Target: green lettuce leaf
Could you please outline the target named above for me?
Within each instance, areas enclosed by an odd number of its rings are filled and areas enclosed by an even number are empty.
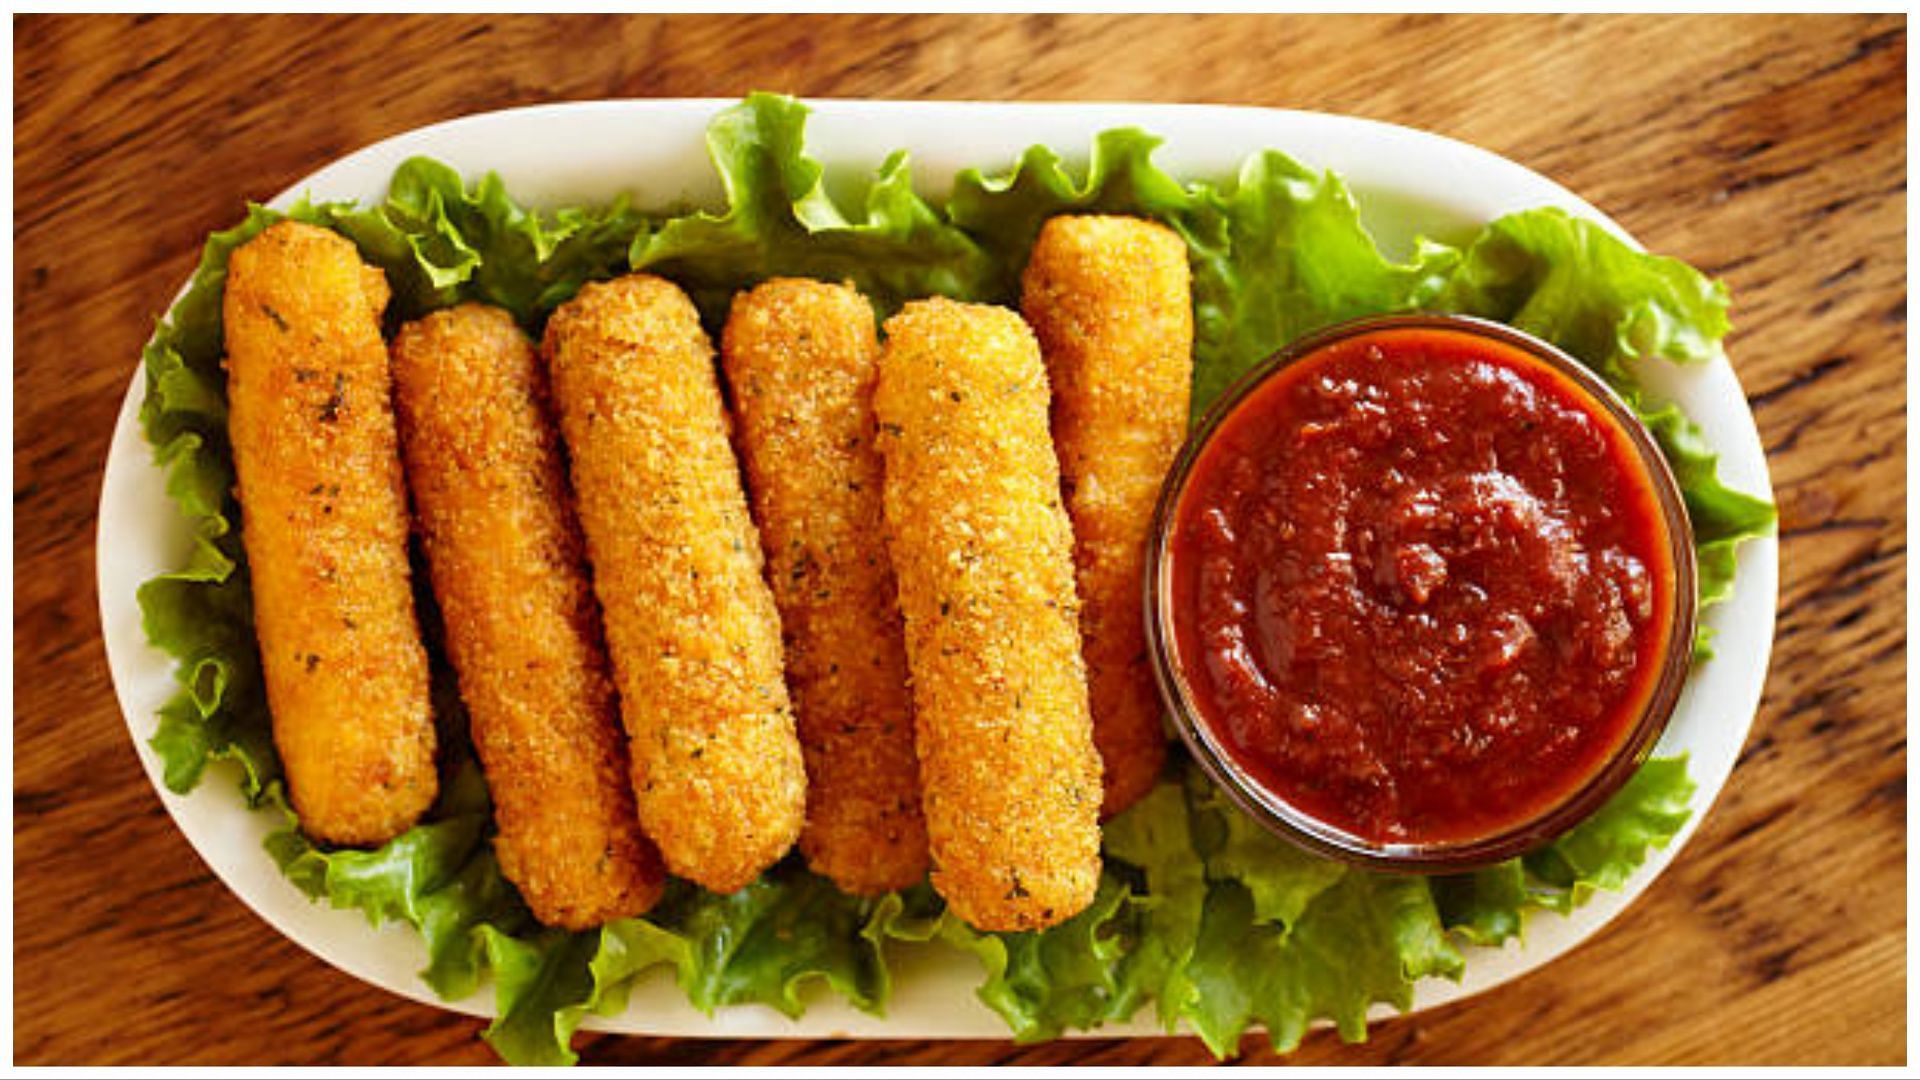
[[[1523,933],[1526,912],[1535,905],[1522,861],[1516,858],[1471,873],[1435,876],[1430,883],[1442,922],[1465,940],[1475,945],[1496,946]]]
[[[1205,189],[1202,207],[1179,226],[1193,253],[1196,328],[1194,406],[1196,416],[1253,366],[1302,335],[1349,318],[1414,310],[1459,258],[1455,250],[1423,241],[1408,264],[1389,263],[1362,225],[1357,206],[1344,183],[1332,174],[1310,170],[1279,152],[1267,151],[1246,161],[1231,192],[1217,193]]]
[[[1027,252],[1047,217],[1070,212],[1124,213],[1154,218],[1179,232],[1188,245],[1193,274],[1195,325],[1193,408],[1197,417],[1238,377],[1299,335],[1344,319],[1409,309],[1434,290],[1460,256],[1451,249],[1422,242],[1410,264],[1394,264],[1385,258],[1361,224],[1358,208],[1346,186],[1333,174],[1313,171],[1272,150],[1251,156],[1229,188],[1177,181],[1150,162],[1160,139],[1134,129],[1119,129],[1096,136],[1084,179],[1076,179],[1055,151],[1035,146],[1006,174],[990,178],[973,169],[959,174],[949,207],[951,219],[978,238],[1006,269],[987,298],[1002,302],[1016,301]]]
[[[489,925],[481,925],[479,933],[496,986],[496,1015],[482,1036],[511,1064],[535,1066],[573,1065],[578,1059],[570,1047],[571,1038],[585,1012],[594,984],[592,962],[602,946],[598,935],[545,930],[523,937],[510,936]]]
[[[512,201],[498,175],[489,172],[470,190],[458,172],[438,161],[417,157],[405,161],[394,173],[385,202],[361,212],[336,211],[330,224],[356,242],[365,257],[386,272],[395,294],[389,321],[399,322],[467,300],[488,303],[510,310],[523,325],[536,332],[553,309],[572,297],[584,283],[624,272],[628,248],[648,222],[623,199],[601,208],[566,207],[547,218]]]
[[[646,917],[617,920],[590,934],[514,936],[487,925],[480,928],[496,978],[497,1019],[484,1036],[511,1064],[573,1064],[570,1038],[587,1015],[612,1016],[625,1009],[632,982],[657,967],[671,967],[690,1002],[708,1013],[723,1005],[759,1003],[797,1017],[804,1011],[806,986],[817,981],[846,996],[857,1008],[880,1013],[891,986],[885,951],[887,942],[925,943],[937,935],[946,917],[937,897],[925,885],[875,898],[846,896],[791,858],[740,893],[724,897],[674,881],[665,900]],[[513,966],[508,978],[499,977],[503,958]]]
[[[1156,1000],[1160,1021],[1171,1031],[1197,991],[1186,973],[1199,932],[1207,891],[1205,868],[1196,839],[1198,826],[1189,812],[1187,794],[1181,782],[1161,782],[1138,803],[1103,827],[1103,846],[1107,857],[1134,868],[1143,880],[1139,897],[1133,901],[1135,913],[1134,943],[1120,963],[1112,1011],[1114,1020],[1131,1016],[1145,999]]]
[[[1185,772],[1185,796],[1193,814],[1196,848],[1205,861],[1207,877],[1240,882],[1250,892],[1255,920],[1293,926],[1319,895],[1338,883],[1346,869],[1338,862],[1315,855],[1280,839],[1231,804],[1225,793],[1196,767]]]
[[[1421,977],[1459,978],[1466,961],[1461,945],[1497,945],[1522,933],[1528,915],[1540,909],[1564,913],[1585,903],[1595,889],[1616,889],[1684,824],[1692,791],[1682,759],[1652,761],[1591,819],[1525,860],[1515,859],[1473,874],[1431,878],[1370,872],[1300,851],[1272,836],[1231,803],[1190,760],[1138,805],[1105,827],[1109,860],[1139,871],[1141,887],[1129,903],[1136,916],[1116,923],[1130,944],[1115,970],[1108,1020],[1130,1016],[1141,999],[1154,998],[1169,1032],[1185,1023],[1221,1057],[1234,1054],[1249,1027],[1263,1025],[1275,1050],[1292,1050],[1314,1023],[1329,1021],[1348,1041],[1364,1039],[1368,1009],[1380,1002],[1405,1010]],[[1002,1009],[1017,1031],[1038,1010]],[[1030,986],[1023,1001],[1047,1001],[1048,986]]]
[[[1472,944],[1496,946],[1524,934],[1525,917],[1535,909],[1566,913],[1584,904],[1597,889],[1618,890],[1643,863],[1651,850],[1665,847],[1691,817],[1690,805],[1695,789],[1683,757],[1649,760],[1600,810],[1549,844],[1518,858],[1466,875],[1443,876],[1432,879],[1432,888],[1445,925]]]
[[[997,303],[1017,303],[1020,277],[1032,246],[1047,218],[1067,212],[1137,214],[1164,220],[1176,220],[1196,207],[1200,196],[1152,164],[1151,153],[1163,140],[1138,129],[1109,130],[1096,135],[1085,177],[1077,179],[1057,152],[1047,146],[1031,146],[1009,172],[989,178],[978,169],[963,170],[956,178],[946,212],[951,221],[976,239],[991,257],[995,272],[980,297]]]
[[[1720,343],[1729,329],[1727,288],[1678,260],[1640,253],[1596,224],[1554,207],[1511,214],[1488,225],[1474,240],[1433,303],[1438,308],[1502,321],[1556,344],[1592,366],[1622,393],[1638,390],[1637,368],[1655,358],[1678,364],[1701,363],[1720,355]]]
[[[1683,758],[1649,760],[1602,808],[1548,846],[1526,856],[1527,871],[1555,891],[1551,906],[1567,909],[1583,904],[1595,889],[1618,890],[1653,848],[1663,848],[1690,817],[1690,802],[1695,790]]]
[[[651,918],[678,930],[692,944],[695,961],[684,987],[692,1004],[704,1011],[745,1001],[767,1004],[794,1018],[804,1013],[803,987],[813,980],[823,981],[857,1007],[871,1012],[882,1007],[889,985],[880,940],[864,933],[876,912],[876,901],[842,893],[826,879],[806,871],[795,856],[735,894],[719,895],[696,889],[682,890],[677,901],[664,902]]]
[[[1128,1018],[1152,1000],[1170,1031],[1185,1023],[1223,1056],[1257,1023],[1284,1049],[1321,1019],[1357,1039],[1373,1004],[1407,1005],[1419,977],[1459,975],[1462,943],[1496,944],[1521,933],[1532,910],[1572,910],[1596,888],[1616,888],[1684,823],[1691,789],[1681,762],[1653,762],[1595,817],[1542,851],[1476,874],[1433,880],[1371,875],[1291,849],[1248,820],[1183,761],[1147,799],[1105,828],[1106,871],[1091,909],[1044,933],[985,934],[964,926],[926,885],[875,898],[847,897],[791,859],[730,897],[675,882],[654,912],[581,934],[539,928],[491,854],[492,814],[444,663],[436,687],[445,781],[440,799],[419,826],[373,851],[324,849],[303,837],[285,798],[262,688],[226,423],[220,299],[230,252],[283,215],[342,232],[394,285],[393,321],[469,299],[504,305],[532,332],[584,283],[643,268],[680,281],[716,328],[734,292],[778,273],[853,281],[884,312],[921,294],[1010,303],[1032,239],[1048,215],[1077,210],[1142,214],[1164,222],[1187,239],[1194,273],[1196,410],[1263,357],[1301,334],[1346,317],[1412,309],[1462,310],[1514,322],[1570,349],[1639,403],[1638,370],[1651,361],[1692,362],[1713,356],[1726,329],[1724,290],[1681,264],[1634,253],[1588,225],[1542,210],[1502,219],[1461,250],[1422,241],[1405,264],[1382,256],[1340,179],[1267,151],[1221,182],[1177,180],[1152,163],[1156,137],[1131,129],[1102,133],[1081,170],[1051,148],[1034,147],[998,175],[963,172],[944,207],[916,195],[904,154],[886,159],[845,209],[804,147],[805,108],[789,98],[757,94],[716,116],[707,143],[727,197],[724,209],[650,218],[623,202],[538,213],[517,203],[492,174],[471,185],[445,164],[414,158],[395,171],[387,198],[375,206],[300,203],[283,214],[253,206],[238,226],[210,237],[189,288],[146,346],[142,427],[188,527],[180,568],[146,583],[138,594],[147,637],[174,658],[180,691],[162,710],[153,746],[172,790],[189,792],[214,762],[232,762],[248,802],[285,816],[266,848],[289,878],[319,902],[415,927],[426,945],[425,981],[448,1000],[493,986],[496,1018],[485,1037],[510,1063],[571,1064],[571,1038],[584,1019],[624,1009],[632,982],[664,967],[699,1009],[754,1002],[796,1015],[822,990],[878,1013],[891,992],[888,948],[955,948],[983,964],[980,997],[1025,1041]],[[1727,594],[1737,543],[1772,526],[1772,506],[1721,485],[1713,453],[1678,409],[1640,403],[1684,487],[1701,546],[1703,600]],[[423,593],[422,621],[432,638],[435,612]]]
[[[1414,981],[1433,974],[1457,979],[1464,961],[1440,922],[1431,892],[1422,879],[1349,871],[1310,904],[1293,928],[1257,920],[1250,891],[1232,879],[1213,882],[1188,975],[1197,989],[1182,1015],[1217,1056],[1236,1053],[1241,1037],[1255,1021],[1265,1026],[1272,1047],[1280,1053],[1295,1049],[1315,1020],[1329,1019],[1346,1041],[1364,1041],[1368,1008],[1379,1001],[1403,1010],[1411,1004]]]
[[[1291,1050],[1314,1022],[1329,1019],[1348,1040],[1364,1039],[1366,1011],[1377,1001],[1408,1007],[1416,980],[1431,974],[1457,978],[1464,961],[1442,923],[1425,879],[1367,872],[1299,850],[1269,834],[1225,798],[1196,765],[1188,765],[1185,789],[1196,843],[1209,883],[1199,934],[1184,981],[1191,988],[1174,1007],[1216,1054],[1232,1054],[1249,1025],[1263,1023],[1276,1050]]]
[[[1708,447],[1698,427],[1673,404],[1640,414],[1655,437],[1680,486],[1694,533],[1698,566],[1699,598],[1703,606],[1724,600],[1731,595],[1735,570],[1735,550],[1741,541],[1770,532],[1776,524],[1776,508],[1768,501],[1727,488],[1718,477],[1718,455]]]
[[[1025,1043],[1053,1039],[1066,1030],[1094,1028],[1114,1015],[1120,984],[1117,969],[1127,950],[1118,922],[1126,918],[1130,889],[1112,874],[1104,876],[1088,909],[1047,930],[1015,933],[977,931],[949,913],[939,927],[938,939],[975,955],[987,975],[976,995],[1007,1022],[1015,1041]]]
[[[699,211],[671,219],[634,238],[629,255],[631,267],[670,277],[691,295],[711,330],[720,327],[733,294],[768,278],[785,275],[853,283],[871,299],[883,317],[909,298],[937,295],[974,299],[984,296],[998,269],[967,233],[953,226],[914,192],[906,154],[889,156],[867,187],[862,214],[849,215],[827,193],[824,167],[803,152],[806,107],[788,97],[758,93],[719,114],[708,129],[707,146],[726,193],[727,209],[717,213]]]

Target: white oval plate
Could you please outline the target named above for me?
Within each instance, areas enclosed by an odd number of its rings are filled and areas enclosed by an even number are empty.
[[[1343,176],[1360,202],[1365,221],[1390,255],[1403,257],[1418,234],[1456,243],[1503,212],[1557,205],[1626,233],[1564,188],[1497,155],[1439,136],[1369,121],[1321,114],[1236,107],[1121,104],[910,103],[814,101],[807,148],[837,176],[868,175],[893,149],[908,149],[923,194],[943,196],[956,172],[972,165],[997,170],[1034,142],[1080,157],[1100,129],[1135,125],[1167,138],[1155,161],[1179,177],[1231,177],[1246,154],[1270,147]],[[189,534],[169,501],[136,421],[145,378],[135,371],[110,448],[99,515],[98,575],[104,637],[116,692],[149,779],[188,840],[234,894],[285,935],[337,968],[402,996],[476,1015],[490,1015],[490,989],[453,1003],[439,1001],[417,975],[427,962],[421,939],[402,924],[371,928],[362,915],[314,903],[281,876],[262,847],[274,815],[247,812],[228,769],[215,768],[187,798],[167,791],[148,741],[157,729],[157,711],[175,690],[167,657],[144,641],[135,596],[139,583],[184,562]],[[396,136],[326,166],[272,202],[283,208],[295,199],[381,201],[391,172],[408,156],[431,155],[473,177],[496,170],[516,197],[537,207],[607,200],[624,191],[644,208],[718,204],[722,195],[702,141],[708,120],[731,100],[593,102],[534,107],[469,117]],[[1777,588],[1777,543],[1769,536],[1743,546],[1734,598],[1708,611],[1719,654],[1693,676],[1657,752],[1691,755],[1694,815],[1668,849],[1655,853],[1620,893],[1602,893],[1572,916],[1539,915],[1529,921],[1525,946],[1471,950],[1463,981],[1425,980],[1416,989],[1415,1008],[1427,1008],[1474,994],[1547,963],[1600,930],[1650,885],[1695,830],[1729,775],[1758,705],[1772,640]],[[687,1004],[662,971],[641,980],[621,1016],[589,1019],[589,1027],[655,1035],[711,1037],[997,1038],[1008,1035],[1004,1023],[973,996],[981,975],[974,960],[951,950],[895,948],[895,992],[887,1017],[870,1016],[823,992],[798,1021],[761,1006],[731,1006],[708,1018]],[[1668,372],[1659,385],[1701,425],[1731,487],[1771,495],[1765,458],[1750,411],[1731,367],[1721,359],[1698,370]],[[1099,1035],[1159,1034],[1149,1008],[1133,1021],[1100,1029]]]

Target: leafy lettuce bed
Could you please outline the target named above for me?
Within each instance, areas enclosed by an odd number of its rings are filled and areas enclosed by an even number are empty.
[[[286,875],[314,898],[417,928],[431,957],[422,978],[449,1000],[471,994],[490,974],[498,1013],[484,1037],[511,1063],[571,1063],[570,1037],[587,1014],[619,1012],[634,977],[664,965],[699,1009],[756,1001],[798,1016],[821,981],[862,1009],[882,1011],[890,994],[889,950],[954,948],[976,956],[984,975],[978,994],[1020,1040],[1037,1040],[1154,1010],[1171,1031],[1183,1023],[1225,1057],[1255,1023],[1286,1051],[1320,1018],[1359,1041],[1372,1003],[1408,1007],[1418,978],[1461,976],[1469,944],[1497,944],[1519,935],[1531,910],[1570,911],[1597,888],[1614,888],[1685,823],[1692,789],[1682,760],[1653,760],[1598,814],[1544,850],[1476,874],[1431,879],[1371,874],[1306,855],[1270,837],[1219,797],[1188,761],[1176,760],[1152,796],[1105,829],[1106,875],[1091,909],[1048,932],[979,934],[948,915],[926,885],[878,898],[850,898],[791,858],[740,893],[722,897],[677,881],[656,911],[588,933],[560,933],[535,924],[491,857],[489,799],[441,663],[444,793],[423,824],[376,851],[322,851],[303,838],[283,796],[260,679],[225,418],[220,297],[229,253],[283,214],[253,206],[239,226],[211,237],[190,288],[144,350],[148,387],[140,421],[196,541],[185,567],[144,584],[139,597],[148,638],[177,659],[180,685],[152,741],[173,791],[191,791],[211,761],[237,761],[249,805],[287,819],[266,846]],[[1129,128],[1099,135],[1084,174],[1037,146],[1004,175],[962,172],[944,206],[915,194],[903,153],[882,164],[856,210],[835,203],[802,146],[806,108],[788,98],[757,94],[714,118],[707,139],[729,201],[724,211],[653,217],[621,202],[536,216],[516,204],[493,175],[474,185],[431,159],[404,163],[381,206],[300,203],[285,214],[348,235],[394,284],[394,322],[468,298],[507,306],[532,332],[584,282],[644,268],[681,282],[716,329],[734,291],[775,273],[854,281],[884,311],[930,293],[994,302],[1012,301],[1025,252],[1046,216],[1075,209],[1138,213],[1167,222],[1188,241],[1195,275],[1197,412],[1257,360],[1302,333],[1353,316],[1416,309],[1464,312],[1509,322],[1568,348],[1642,408],[1681,480],[1699,543],[1703,602],[1728,595],[1737,543],[1772,526],[1772,506],[1724,487],[1697,429],[1676,408],[1643,404],[1636,369],[1649,362],[1699,363],[1716,355],[1728,324],[1726,290],[1680,262],[1637,254],[1596,227],[1553,210],[1528,211],[1495,221],[1460,249],[1423,241],[1406,264],[1386,260],[1366,233],[1346,186],[1272,151],[1255,154],[1225,183],[1180,181],[1151,163],[1156,138]]]

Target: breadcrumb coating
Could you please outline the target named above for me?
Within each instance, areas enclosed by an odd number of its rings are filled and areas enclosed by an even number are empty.
[[[1021,318],[1006,309],[936,299],[911,303],[888,322],[875,400],[883,458],[886,526],[905,622],[934,886],[960,918],[982,930],[1030,930],[1059,923],[1085,908],[1094,897],[1100,873],[1101,764],[1093,744],[1073,576],[1071,528],[1060,497],[1058,466],[1048,428],[1048,382],[1037,344]]]
[[[244,525],[255,622],[275,740],[302,829],[315,840],[338,845],[377,845],[410,828],[438,792],[428,662],[415,614],[410,582],[407,506],[392,403],[389,361],[379,322],[390,294],[382,272],[361,262],[354,244],[327,229],[282,221],[232,253],[223,300],[230,431]]]
[[[735,892],[792,848],[804,821],[806,777],[784,674],[779,621],[734,455],[709,342],[685,293],[660,277],[638,274],[587,286],[548,321],[544,348],[612,663],[628,735],[639,818],[672,872],[718,892]]]
[[[875,443],[872,398],[880,350],[873,310],[852,287],[798,279],[775,279],[735,297],[723,335],[722,364],[732,398],[753,511],[769,558],[769,578],[785,633],[787,672],[808,773],[807,822],[799,841],[811,867],[850,893],[876,894],[910,886],[926,876],[928,854],[908,689],[904,633],[883,532],[881,459]]]
[[[1052,428],[1075,537],[1081,621],[1095,739],[1105,769],[1104,817],[1120,813],[1153,788],[1167,753],[1161,706],[1148,656],[1142,602],[1145,555],[1158,493],[1188,431],[1194,326],[1187,248],[1176,232],[1155,222],[1121,216],[1062,216],[1045,223],[1023,276],[1022,312],[1039,340],[1053,387]]]
[[[391,351],[406,473],[454,668],[495,809],[495,849],[503,874],[516,885],[535,917],[545,924],[579,930],[647,911],[662,893],[666,876],[657,851],[639,827],[614,692],[545,388],[534,345],[503,309],[467,303],[409,324],[393,340]]]

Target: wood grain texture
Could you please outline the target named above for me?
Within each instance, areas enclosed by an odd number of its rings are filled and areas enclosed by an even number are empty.
[[[1731,351],[1768,449],[1782,515],[1782,611],[1768,692],[1739,766],[1701,831],[1667,874],[1615,924],[1561,961],[1470,1001],[1379,1025],[1360,1047],[1319,1033],[1287,1061],[1306,1064],[1897,1063],[1906,1061],[1905,647],[1906,26],[1904,16],[1404,17],[704,17],[352,18],[19,17],[15,19],[14,1042],[19,1063],[482,1064],[492,1060],[475,1021],[403,1001],[340,974],[281,938],[225,892],[175,830],[141,775],[107,679],[92,587],[94,511],[111,423],[152,322],[190,271],[203,235],[331,158],[383,137],[464,113],[545,101],[607,97],[732,96],[757,87],[812,96],[1203,101],[1310,108],[1405,123],[1477,143],[1562,181],[1655,248],[1726,278],[1737,301]],[[1074,1040],[1023,1048],[1003,1042],[719,1042],[590,1036],[579,1041],[588,1063],[1191,1064],[1209,1060],[1194,1039]],[[1247,1061],[1271,1061],[1252,1038]]]

